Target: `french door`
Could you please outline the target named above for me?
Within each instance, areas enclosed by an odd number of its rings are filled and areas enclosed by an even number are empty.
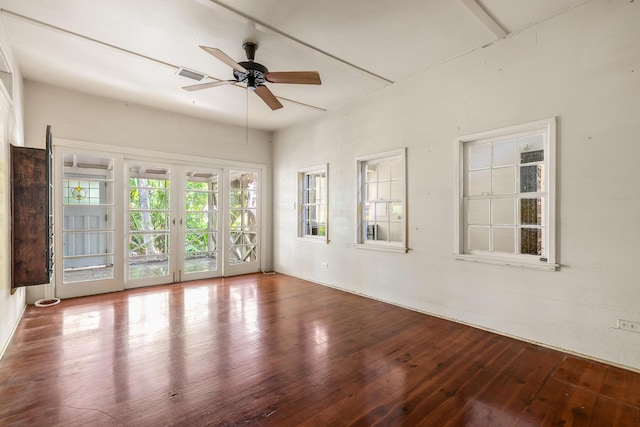
[[[254,272],[260,270],[260,241],[261,169],[221,168],[132,159],[59,147],[56,153],[56,213],[56,226],[63,224],[56,232],[56,247],[57,265],[63,268],[56,268],[56,295],[63,298],[109,292],[130,288]]]
[[[56,149],[54,171],[55,178],[54,205],[56,231],[54,237],[56,297],[64,298],[95,294],[122,290],[122,262],[123,252],[117,230],[122,228],[122,218],[116,213],[122,210],[122,188],[119,181],[122,171],[122,157],[115,154],[67,149]]]
[[[219,196],[221,171],[211,168],[128,161],[128,208],[127,261],[125,271],[125,283],[128,288],[221,276],[222,272],[219,250],[221,227],[219,219]]]
[[[227,276],[259,271],[260,249],[259,205],[261,205],[260,176],[257,171],[243,170],[230,170],[227,175],[228,179],[227,188],[227,204],[225,210],[225,240],[228,244],[225,259],[225,272]]]

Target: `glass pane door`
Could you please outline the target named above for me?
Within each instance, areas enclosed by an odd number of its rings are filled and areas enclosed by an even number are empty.
[[[225,275],[241,274],[258,271],[260,266],[259,259],[259,173],[251,171],[233,171],[229,171],[228,192],[229,196],[227,217],[228,221],[227,227],[229,245],[227,251]]]
[[[128,166],[129,172],[128,229],[127,275],[126,279],[127,287],[133,287],[172,282],[174,280],[171,256],[172,246],[172,233],[171,226],[175,221],[172,211],[170,168],[163,166],[130,163]]]
[[[63,213],[55,220],[57,231],[56,244],[56,265],[63,267],[56,268],[57,296],[64,298],[110,292],[122,289],[121,281],[116,280],[117,274],[122,265],[118,258],[122,252],[117,250],[116,238],[115,193],[117,188],[114,170],[114,157],[81,152],[60,150],[56,154],[58,159],[56,163],[56,210]]]
[[[201,278],[212,277],[220,275],[221,269],[219,262],[219,216],[218,209],[220,171],[187,168],[182,175],[184,177],[183,212],[180,216],[181,244],[183,250],[181,256],[180,280],[192,280]]]

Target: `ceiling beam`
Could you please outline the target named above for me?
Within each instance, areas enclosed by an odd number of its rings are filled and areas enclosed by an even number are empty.
[[[498,38],[503,38],[508,34],[497,21],[493,18],[478,4],[476,0],[460,0],[463,5],[489,30]]]

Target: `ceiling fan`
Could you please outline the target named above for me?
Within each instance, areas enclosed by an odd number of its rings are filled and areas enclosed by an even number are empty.
[[[258,45],[253,42],[245,42],[242,46],[245,51],[248,60],[238,63],[219,49],[205,46],[199,46],[204,50],[219,60],[233,68],[233,73],[235,80],[230,80],[216,81],[183,87],[183,89],[190,91],[194,91],[222,85],[238,83],[246,84],[248,89],[254,91],[273,111],[283,107],[281,103],[265,84],[266,82],[275,83],[302,84],[321,85],[319,73],[315,71],[297,71],[271,72],[263,65],[254,61],[256,52]]]

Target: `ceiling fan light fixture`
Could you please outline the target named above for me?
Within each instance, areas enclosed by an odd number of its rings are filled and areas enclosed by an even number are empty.
[[[184,67],[180,67],[176,73],[177,75],[188,78],[193,79],[191,80],[202,81],[205,77],[206,79],[206,74],[190,69]]]

